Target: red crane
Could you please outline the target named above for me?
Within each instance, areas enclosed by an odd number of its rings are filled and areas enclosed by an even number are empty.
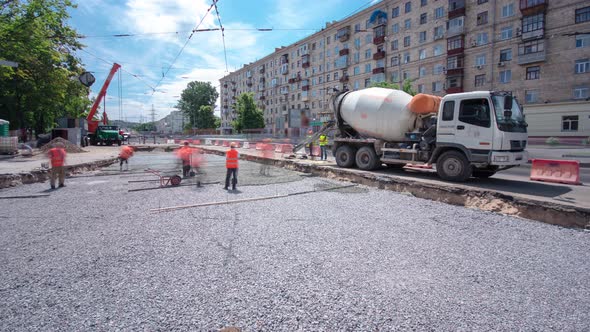
[[[93,119],[96,112],[100,103],[104,98],[106,94],[109,85],[114,75],[121,66],[120,64],[114,63],[107,78],[95,100],[95,101],[87,117],[88,126],[88,130],[89,134],[94,134],[98,126],[101,121]],[[107,121],[106,110],[103,114],[103,118],[102,120],[103,124],[107,125]]]

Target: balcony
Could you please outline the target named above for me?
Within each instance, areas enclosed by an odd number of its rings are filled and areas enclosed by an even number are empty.
[[[266,99],[264,95],[262,95],[258,98],[261,100],[265,100]]]
[[[349,53],[349,49],[347,48],[345,48],[339,51],[339,56],[342,56],[350,54]]]
[[[464,7],[460,7],[453,9],[449,8],[448,14],[448,18],[449,20],[456,17],[465,16],[466,10],[467,9],[463,6]]]
[[[463,89],[463,87],[448,87],[450,88],[446,88],[445,91],[450,94],[453,93],[459,93],[464,92]]]
[[[302,62],[302,68],[309,68],[310,66],[310,62],[308,61],[306,62]]]
[[[337,34],[337,38],[338,38],[340,42],[346,42],[350,37],[350,26],[348,26],[344,28],[338,30]]]
[[[349,75],[344,75],[338,80],[342,83],[345,83],[349,81]]]
[[[464,52],[464,47],[458,47],[460,48],[456,48],[449,50],[447,50],[447,55],[454,55],[463,54]]]
[[[463,76],[464,70],[465,69],[461,67],[459,68],[455,68],[447,69],[446,71],[446,75],[449,76]]]
[[[383,73],[385,72],[385,68],[383,67],[377,67],[372,70],[372,74],[378,74]]]
[[[280,64],[283,65],[289,63],[288,56],[288,54],[283,54],[280,58]]]
[[[295,78],[289,78],[288,81],[289,84],[293,84],[296,83]]]
[[[373,40],[373,44],[378,45],[383,44],[385,40],[385,36],[377,36],[379,37],[374,37]]]
[[[307,68],[310,67],[310,58],[309,54],[306,54],[302,55],[302,66],[303,68]]]
[[[259,73],[262,74],[265,72],[265,68],[263,65],[259,67]]]
[[[385,58],[386,54],[386,52],[384,51],[380,51],[373,54],[373,60],[379,60]]]
[[[517,63],[520,65],[525,65],[527,64],[546,61],[546,53],[545,51],[541,51],[539,52],[524,54],[519,54],[517,59]]]
[[[252,79],[247,79],[246,81],[246,85],[250,87],[253,85]]]
[[[260,77],[259,79],[259,83],[265,83],[265,77]]]
[[[232,92],[236,92],[238,90],[234,87],[230,90],[232,90]]]
[[[453,27],[449,27],[447,31],[447,38],[450,38],[456,36],[465,34],[465,30],[464,26],[455,26]],[[443,36],[439,37],[442,38],[442,37]]]
[[[548,1],[540,0],[520,0],[520,10],[523,16],[532,15],[546,12],[548,5]]]
[[[309,89],[309,85],[304,85],[306,86],[302,86],[302,90],[304,91],[308,91]]]
[[[225,82],[223,85],[224,88],[227,88],[228,86],[227,82],[226,84]]]
[[[537,39],[543,38],[544,34],[544,28],[539,29],[530,31],[524,32],[521,34],[521,39],[524,41],[528,40]]]

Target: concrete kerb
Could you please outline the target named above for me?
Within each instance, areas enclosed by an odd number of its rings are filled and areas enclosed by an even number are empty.
[[[499,192],[467,187],[455,184],[450,185],[427,183],[404,178],[388,177],[372,173],[307,163],[296,160],[278,159],[273,158],[271,163],[275,166],[324,177],[347,181],[381,189],[409,193],[416,197],[461,206],[525,218],[565,227],[578,228],[590,228],[590,209],[557,203],[542,201],[504,194]],[[268,159],[261,157],[241,153],[240,158],[248,161],[261,162]],[[203,152],[223,156],[226,152],[204,148]]]
[[[5,188],[12,187],[20,185],[48,181],[50,174],[48,170],[38,170],[26,173],[6,174],[0,174],[0,189]],[[108,166],[118,161],[118,158],[110,158],[108,159],[73,165],[66,165],[66,176],[86,171],[94,170],[103,167]]]

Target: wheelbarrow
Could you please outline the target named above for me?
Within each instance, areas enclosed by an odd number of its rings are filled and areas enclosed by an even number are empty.
[[[153,174],[159,177],[160,183],[160,187],[173,186],[177,186],[181,184],[182,179],[179,175],[167,176],[163,176],[160,171],[149,169],[145,171]]]

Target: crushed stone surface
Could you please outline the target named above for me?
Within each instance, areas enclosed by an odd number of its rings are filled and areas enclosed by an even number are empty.
[[[71,142],[60,137],[57,137],[41,147],[40,149],[43,153],[47,153],[50,149],[56,147],[58,143],[64,144],[63,145],[65,150],[69,153],[79,153],[86,152],[86,151],[77,145],[72,143]]]
[[[129,171],[120,173],[118,164],[100,171],[66,179],[67,187],[51,191],[47,182],[2,190],[3,196],[50,193],[46,198],[3,200],[0,215],[0,330],[178,330],[217,331],[231,325],[246,331],[404,331],[489,330],[590,331],[590,259],[590,233],[487,212],[463,208],[363,186],[263,200],[155,213],[149,209],[173,206],[300,193],[343,186],[351,183],[319,178],[271,167],[270,176],[259,175],[259,164],[240,161],[238,192],[222,190],[225,173],[223,157],[209,156],[202,170],[203,187],[197,187],[193,178],[182,181],[189,186],[132,192],[128,189],[157,187],[159,182],[128,182],[158,179],[144,171],[148,166],[169,175],[181,173],[179,163],[169,155],[138,152],[130,161]]]

